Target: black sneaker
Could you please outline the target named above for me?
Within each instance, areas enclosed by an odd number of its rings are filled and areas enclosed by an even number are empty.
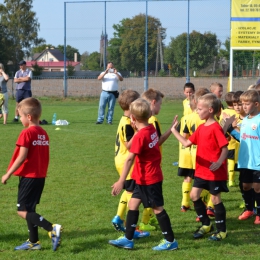
[[[96,124],[102,124],[102,122],[97,121]]]
[[[14,117],[13,122],[18,122],[19,121],[16,117],[15,119]]]

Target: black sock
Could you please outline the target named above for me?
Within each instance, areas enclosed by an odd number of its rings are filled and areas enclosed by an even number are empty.
[[[35,242],[39,241],[38,232],[38,226],[33,224],[29,221],[27,219],[27,223],[29,235],[29,241],[32,243],[37,243]]]
[[[193,201],[194,205],[194,208],[202,224],[202,225],[206,225],[209,226],[210,224],[210,220],[207,214],[207,212],[206,207],[201,198],[200,197],[197,201]]]
[[[256,206],[257,212],[257,216],[260,216],[260,193],[256,193],[255,191],[255,199],[257,207]]]
[[[171,223],[168,215],[166,211],[164,210],[158,214],[156,214],[156,216],[163,234],[165,238],[168,242],[173,242],[174,240],[174,235],[173,231],[171,227]]]
[[[43,228],[48,231],[52,231],[53,228],[51,223],[35,212],[28,212],[26,216],[27,223],[29,222],[33,224],[34,225],[36,225]]]
[[[133,238],[136,227],[138,221],[139,215],[139,210],[129,210],[127,214],[126,222],[126,226],[125,237],[130,240],[134,239]]]
[[[215,209],[215,220],[217,232],[218,231],[226,232],[226,210],[223,203],[222,202],[216,205],[214,205]]]
[[[245,202],[246,210],[253,211],[254,203],[254,191],[255,190],[251,189],[247,191],[244,190],[244,198]]]

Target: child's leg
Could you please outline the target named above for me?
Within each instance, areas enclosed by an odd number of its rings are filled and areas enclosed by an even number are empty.
[[[226,232],[226,210],[223,203],[222,204],[221,197],[221,193],[220,193],[216,195],[211,195],[211,199],[215,207],[215,218],[216,228],[218,232]]]
[[[182,199],[181,206],[185,206],[187,208],[191,207],[190,206],[190,196],[191,186],[192,178],[191,178],[187,176],[183,178],[185,179],[184,180],[182,184]]]
[[[163,207],[158,207],[153,209],[156,216],[159,224],[162,231],[162,233],[167,241],[169,242],[173,242],[174,240],[174,235],[173,231],[171,227],[171,223],[169,217],[167,213],[164,209]]]
[[[243,188],[245,204],[246,210],[251,211],[253,211],[254,205],[254,191],[252,187],[252,183],[243,183]]]
[[[234,181],[235,179],[235,161],[232,159],[228,159],[228,172],[229,182],[229,186],[231,187],[235,185]]]
[[[35,225],[41,227],[47,231],[49,232],[53,230],[53,224],[48,221],[38,214],[39,213],[33,212],[27,212],[26,218],[27,222],[28,224],[28,222],[32,224],[33,225]]]
[[[120,198],[120,200],[118,206],[117,213],[116,215],[120,217],[121,220],[124,220],[126,212],[127,206],[127,191],[125,190],[122,194]]]

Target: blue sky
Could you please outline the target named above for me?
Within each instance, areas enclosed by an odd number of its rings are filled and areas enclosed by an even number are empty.
[[[70,3],[79,1],[66,1],[67,44],[77,48],[81,54],[86,51],[90,53],[95,51],[99,51],[99,46],[100,36],[105,27],[104,16],[105,13],[104,2],[83,1],[80,3]],[[190,0],[190,31],[195,30],[202,32],[209,31],[217,34],[217,37],[223,42],[230,34],[230,0]],[[64,44],[64,0],[33,0],[33,9],[36,13],[40,26],[39,36],[45,39],[46,43],[55,45]],[[159,19],[166,30],[167,37],[164,42],[166,46],[170,42],[170,38],[187,31],[187,10],[188,2],[184,0],[180,1],[172,0],[174,1],[152,1],[148,2],[148,14]],[[113,35],[113,24],[118,24],[123,18],[131,18],[136,15],[146,12],[146,3],[141,1],[136,0],[133,2],[106,2],[106,29],[109,40]]]

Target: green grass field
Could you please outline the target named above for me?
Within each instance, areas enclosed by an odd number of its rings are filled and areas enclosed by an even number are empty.
[[[195,222],[196,213],[192,210],[186,213],[180,212],[182,178],[177,176],[177,167],[171,164],[178,160],[178,143],[172,135],[164,144],[162,165],[164,176],[164,189],[165,207],[170,217],[175,235],[179,245],[179,250],[167,252],[155,252],[151,248],[159,243],[162,237],[160,231],[151,232],[151,237],[142,239],[136,241],[134,250],[130,251],[113,247],[107,243],[109,239],[116,239],[119,235],[110,224],[116,212],[119,197],[112,197],[110,193],[112,184],[117,180],[118,176],[114,166],[114,145],[117,126],[122,113],[118,105],[116,107],[113,125],[96,125],[98,99],[69,99],[41,98],[43,108],[42,119],[46,119],[50,123],[44,127],[50,136],[50,164],[45,187],[41,201],[36,211],[52,222],[62,224],[64,228],[62,235],[62,245],[56,253],[51,250],[51,242],[44,230],[39,231],[42,250],[38,251],[14,251],[14,247],[21,244],[28,238],[26,221],[17,216],[16,209],[16,204],[18,177],[12,177],[5,186],[1,185],[0,259],[144,259],[246,259],[259,259],[259,252],[260,236],[259,227],[253,224],[254,218],[241,222],[237,218],[241,211],[239,207],[241,196],[237,187],[230,188],[230,192],[223,195],[223,200],[227,210],[227,225],[229,236],[221,242],[208,241],[207,237],[194,241],[192,233],[200,225]],[[5,126],[0,121],[1,135],[1,160],[2,174],[5,173],[15,146],[15,142],[22,128],[21,123],[11,123],[14,112],[14,101],[10,99],[9,104],[10,113],[8,122]],[[170,127],[174,114],[182,114],[182,102],[177,100],[164,100],[159,117],[163,131]],[[54,130],[58,127],[50,124],[54,112],[57,113],[57,119],[65,119],[70,122],[70,126],[60,126],[61,130]]]

